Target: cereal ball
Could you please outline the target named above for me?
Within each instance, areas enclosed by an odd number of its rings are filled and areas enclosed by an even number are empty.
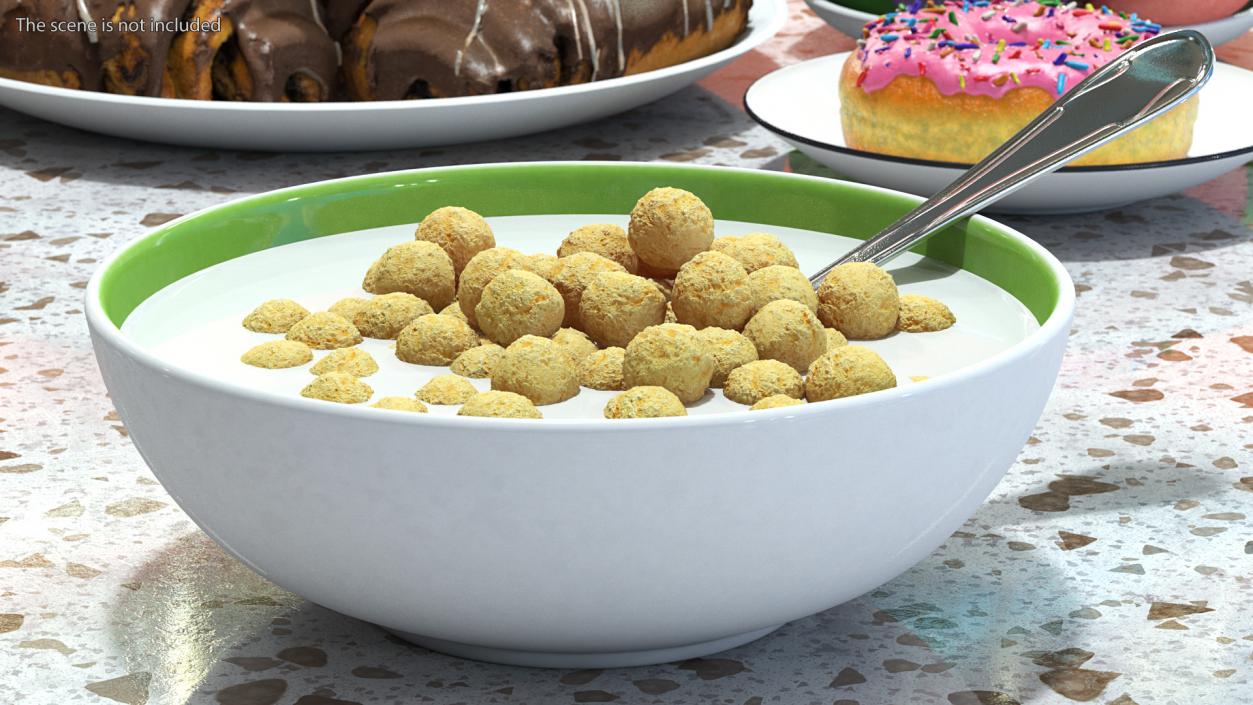
[[[560,259],[562,266],[553,283],[564,298],[566,307],[564,326],[582,328],[579,318],[582,295],[597,274],[604,272],[626,272],[621,265],[600,255],[589,252],[581,252]]]
[[[828,352],[836,348],[848,345],[848,340],[841,332],[833,328],[825,328],[827,343],[826,351]]]
[[[618,391],[626,389],[623,378],[623,369],[625,350],[620,347],[611,347],[595,352],[583,358],[579,365],[580,385],[593,389],[605,391]]]
[[[458,412],[459,416],[542,419],[542,414],[528,398],[515,393],[504,391],[490,391],[480,393],[466,402]]]
[[[422,413],[428,412],[427,406],[420,401],[409,397],[389,396],[381,399],[376,403],[371,406],[374,408]]]
[[[835,328],[850,339],[879,339],[895,330],[899,309],[899,298],[895,283],[890,275],[875,265],[863,261],[838,265],[825,277],[818,291],[819,302],[818,315],[823,324]]]
[[[397,339],[396,354],[400,360],[414,364],[444,366],[449,364],[461,353],[480,344],[478,337],[466,322],[455,317],[437,314],[429,314],[418,317],[402,330]]]
[[[415,234],[416,240],[430,242],[438,246],[449,256],[458,277],[470,259],[479,252],[495,246],[495,240],[491,228],[481,215],[475,212],[461,207],[451,206],[437,209],[428,215],[419,225]]]
[[[675,315],[672,302],[668,302],[666,305],[664,323],[677,323],[677,316]]]
[[[896,387],[896,380],[892,371],[880,356],[868,348],[854,345],[846,345],[823,355],[815,361],[811,367],[806,381],[805,396],[811,402],[823,401],[862,394]]]
[[[710,248],[732,257],[738,261],[751,273],[769,266],[784,266],[798,269],[798,263],[793,252],[773,235],[765,233],[752,233],[742,236],[725,236],[714,240]]]
[[[826,351],[828,342],[825,331],[817,316],[803,304],[790,300],[778,300],[767,304],[753,316],[744,330],[744,334],[753,342],[760,358],[778,360],[790,365],[799,372],[803,373],[815,359]]]
[[[369,300],[356,314],[352,320],[363,336],[378,339],[394,339],[407,325],[420,316],[435,313],[424,300],[406,292],[394,292],[377,296]]]
[[[818,300],[817,294],[806,276],[798,268],[781,265],[771,265],[751,272],[749,276],[749,284],[755,312],[773,300],[793,300],[803,304],[817,314]]]
[[[350,374],[357,377],[364,377],[372,375],[379,370],[378,364],[368,352],[357,347],[353,347],[335,350],[326,355],[315,365],[309,370],[316,375],[321,375],[333,372],[341,372]]]
[[[550,336],[560,328],[564,316],[565,306],[562,296],[552,284],[538,275],[528,271],[514,269],[499,274],[483,289],[480,300],[475,309],[475,318],[480,329],[493,341],[506,346],[524,335]]]
[[[443,315],[450,315],[468,322],[468,320],[465,314],[461,309],[458,301],[454,301],[437,312]]]
[[[454,299],[456,288],[456,277],[451,259],[439,246],[429,242],[419,240],[404,243],[391,247],[369,268],[363,283],[363,289],[374,294],[384,294],[396,292],[406,292],[425,300],[433,309],[441,309]]]
[[[640,260],[637,274],[658,282],[662,282],[672,280],[677,272],[677,269],[664,269],[652,266]]]
[[[496,365],[491,378],[492,390],[513,392],[523,395],[537,405],[546,405],[564,401],[575,396],[579,390],[578,372],[574,361],[550,339],[527,335],[508,346]]]
[[[742,329],[753,312],[753,302],[747,273],[737,261],[721,253],[705,252],[699,254],[683,265],[675,279],[672,304],[678,321],[699,328],[711,326],[737,330]]]
[[[313,357],[312,352],[309,347],[303,343],[289,340],[276,340],[260,344],[250,349],[241,356],[241,362],[248,365],[268,369],[280,369],[301,366],[311,361]]]
[[[252,311],[243,321],[243,327],[253,332],[282,334],[287,332],[291,327],[309,315],[308,311],[298,303],[289,299],[274,299],[265,302]]]
[[[451,364],[451,372],[468,378],[483,379],[489,378],[496,363],[504,352],[504,348],[493,343],[473,347],[461,353]]]
[[[955,322],[955,317],[949,308],[943,303],[937,300],[926,296],[915,294],[906,294],[899,297],[899,314],[897,324],[897,329],[906,332],[918,333],[923,332],[934,332],[950,328]]]
[[[571,328],[562,328],[555,334],[551,338],[558,348],[566,352],[577,365],[587,356],[599,350],[597,346],[584,332]]]
[[[347,297],[337,301],[328,308],[329,312],[337,314],[350,321],[354,319],[356,314],[368,303],[368,299],[357,297]]]
[[[731,371],[743,365],[758,359],[758,354],[753,342],[739,332],[715,327],[710,327],[698,331],[699,335],[714,359],[715,367],[710,386],[716,388],[722,387]]]
[[[714,357],[709,351],[694,327],[681,324],[663,324],[647,328],[636,336],[626,347],[623,374],[626,387],[645,386],[660,386],[670,390],[684,403],[692,403],[701,398],[709,386],[715,367]]]
[[[782,394],[776,394],[762,399],[752,405],[749,410],[760,410],[785,407],[806,404],[803,400],[798,399]]]
[[[570,233],[563,241],[557,251],[557,257],[565,257],[581,252],[591,252],[603,256],[620,264],[628,272],[634,274],[638,272],[639,262],[635,253],[632,249],[626,232],[619,226],[611,224],[593,224],[579,227]]]
[[[560,271],[563,265],[560,259],[555,255],[544,253],[538,253],[527,256],[527,269],[541,276],[550,282],[555,281],[557,275]]]
[[[666,307],[665,297],[654,283],[642,277],[624,272],[601,272],[593,277],[581,296],[579,318],[584,330],[601,345],[625,347],[641,330],[664,322]]]
[[[604,417],[608,419],[649,418],[687,416],[687,410],[676,395],[667,389],[656,386],[637,386],[615,396],[604,407]]]
[[[363,339],[359,332],[352,323],[340,316],[329,312],[317,312],[309,315],[294,325],[287,331],[286,339],[301,342],[312,348],[325,350],[350,347],[361,343]]]
[[[653,189],[639,199],[631,212],[628,235],[629,243],[639,260],[663,271],[674,272],[698,253],[708,250],[714,238],[714,223],[712,214],[707,206],[691,192],[669,187]]]
[[[368,401],[373,394],[373,389],[353,375],[341,372],[331,372],[317,377],[315,380],[302,389],[301,395],[305,397],[346,404],[356,404]]]
[[[776,395],[783,395],[798,398],[804,396],[804,380],[794,368],[777,360],[764,359],[748,363],[735,369],[729,374],[724,387],[724,394],[729,400],[750,406],[765,398]]]
[[[474,310],[479,302],[484,288],[499,274],[512,269],[529,269],[529,262],[527,256],[515,250],[504,247],[495,247],[480,252],[472,257],[461,272],[457,292],[457,299],[461,309],[470,325],[476,325]]]
[[[452,374],[435,376],[416,392],[417,399],[434,405],[449,405],[462,404],[479,392],[470,382],[463,378]]]

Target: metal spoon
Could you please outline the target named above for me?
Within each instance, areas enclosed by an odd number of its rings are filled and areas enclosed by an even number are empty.
[[[1136,46],[1089,76],[1006,143],[929,200],[810,278],[816,288],[832,268],[847,262],[870,262],[881,265],[960,217],[970,215],[1042,176],[1155,118],[1193,96],[1213,76],[1215,58],[1213,48],[1203,35],[1191,29],[1161,35]]]

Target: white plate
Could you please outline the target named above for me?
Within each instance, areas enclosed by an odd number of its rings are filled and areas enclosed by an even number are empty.
[[[226,261],[170,285],[142,303],[124,323],[123,332],[172,366],[182,367],[244,388],[293,397],[313,379],[309,364],[284,370],[266,370],[243,365],[238,357],[252,346],[280,337],[246,331],[239,322],[260,302],[274,298],[293,298],[310,310],[324,310],[342,297],[369,297],[359,286],[371,262],[390,246],[413,240],[413,224],[334,235],[273,248]],[[896,372],[899,384],[908,385],[912,376],[940,377],[985,360],[1023,341],[1040,327],[1027,309],[1012,296],[978,276],[908,252],[887,266],[905,293],[920,293],[942,300],[952,308],[959,322],[939,333],[893,335],[881,340],[857,342],[878,351]],[[565,234],[586,223],[627,224],[627,216],[610,214],[558,215],[493,217],[489,220],[500,244],[527,252],[554,252]],[[374,401],[384,396],[409,396],[434,376],[450,373],[448,368],[407,364],[395,358],[394,341],[368,339],[360,346],[375,358],[381,370],[365,380],[375,391]],[[791,228],[770,227],[796,254],[803,271],[815,271],[859,243],[851,238]],[[573,399],[541,408],[546,419],[574,418],[601,419],[606,402],[617,393],[584,388]],[[689,409],[690,416],[743,411],[747,408],[727,399],[716,389]],[[721,220],[716,222],[719,235],[737,235],[762,231],[761,225]],[[431,406],[432,415],[454,415],[460,406]],[[489,388],[488,380],[471,380],[481,391]]]
[[[684,88],[765,42],[782,27],[787,17],[786,0],[756,0],[750,12],[748,31],[731,47],[702,58],[650,72],[584,84],[495,95],[424,100],[290,104],[201,101],[125,96],[50,87],[0,78],[0,106],[80,129],[139,140],[215,148],[275,151],[345,151],[423,147],[497,139],[555,129],[621,112],[659,99]]]
[[[879,15],[872,14],[846,7],[830,0],[805,0],[806,4],[822,19],[841,32],[852,37],[860,36],[862,27]],[[1232,41],[1253,28],[1253,8],[1249,8],[1221,20],[1184,27],[1166,27],[1163,31],[1186,28],[1194,29],[1201,32],[1216,46]]]
[[[1202,91],[1193,145],[1186,159],[1130,165],[1069,167],[1043,177],[993,206],[988,211],[1006,213],[1071,213],[1099,210],[1175,193],[1212,180],[1253,160],[1253,131],[1249,116],[1253,111],[1253,73],[1227,64],[1219,64],[1210,83]],[[840,117],[839,74],[848,53],[841,53],[781,68],[756,81],[745,94],[745,107],[753,118],[815,160],[854,180],[925,196],[933,195],[958,177],[969,166],[883,155],[849,148],[845,143]]]

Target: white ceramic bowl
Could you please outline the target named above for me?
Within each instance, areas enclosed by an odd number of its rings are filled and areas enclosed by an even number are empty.
[[[140,452],[176,501],[216,541],[266,578],[321,605],[379,624],[431,649],[487,660],[537,666],[592,667],[644,664],[708,654],[752,640],[786,622],[844,602],[898,575],[932,551],[979,506],[1014,460],[1042,410],[1060,365],[1074,305],[1073,287],[1062,265],[1030,239],[981,217],[950,229],[925,245],[928,254],[969,268],[1007,288],[1034,312],[1041,325],[1022,342],[982,362],[927,382],[854,398],[776,410],[636,421],[480,419],[389,413],[241,389],[155,357],[121,332],[119,325],[133,307],[169,282],[234,256],[309,237],[415,221],[435,206],[457,201],[488,215],[625,212],[646,188],[666,183],[698,192],[724,218],[809,228],[836,217],[841,233],[864,238],[919,200],[879,189],[795,175],[683,166],[612,164],[525,164],[400,172],[288,189],[186,216],[128,245],[105,263],[87,287],[87,314],[96,352],[108,389]]]

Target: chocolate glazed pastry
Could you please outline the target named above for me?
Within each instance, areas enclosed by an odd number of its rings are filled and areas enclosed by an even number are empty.
[[[746,27],[751,0],[372,0],[344,40],[344,76],[349,96],[357,100],[388,100],[489,94],[573,84],[662,68],[708,54],[730,45]]]
[[[323,9],[323,16],[326,28],[331,37],[338,42],[342,40],[371,0],[321,0]]]
[[[77,89],[98,90],[100,86],[99,60],[91,37],[86,32],[19,31],[19,21],[23,19],[42,22],[83,21],[76,0],[0,0],[0,77],[9,78],[51,86]]]
[[[161,97],[175,97],[174,83],[166,60],[175,35],[172,24],[182,18],[191,0],[88,0],[91,15],[100,20],[103,29],[105,21],[112,21],[115,30],[99,32],[98,45],[104,90],[116,94]]]
[[[335,84],[338,56],[336,46],[321,22],[316,5],[308,0],[194,0],[189,17],[210,24],[220,19],[220,31],[184,32],[174,40],[169,59],[177,97],[204,100],[216,99],[279,102],[315,102],[327,100]]]

